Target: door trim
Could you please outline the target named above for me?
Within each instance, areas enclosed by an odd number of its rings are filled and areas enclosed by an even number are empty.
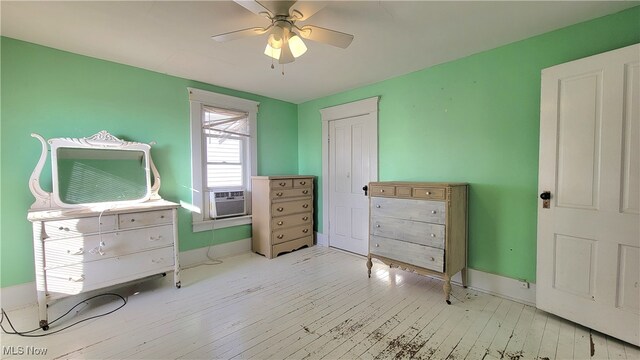
[[[329,208],[329,182],[330,178],[329,173],[329,122],[368,114],[375,114],[376,126],[371,127],[374,133],[375,144],[373,144],[375,155],[375,161],[370,165],[375,178],[370,181],[377,181],[378,171],[378,107],[380,96],[373,97],[352,102],[320,109],[322,125],[322,202],[323,206],[322,215],[323,224],[322,233],[325,239],[326,246],[329,246],[331,242],[329,236]]]

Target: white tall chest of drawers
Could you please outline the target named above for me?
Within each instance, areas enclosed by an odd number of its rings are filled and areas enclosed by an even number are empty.
[[[463,283],[466,287],[467,229],[467,199],[468,185],[464,183],[421,183],[399,182],[376,182],[369,184],[370,198],[370,222],[369,251],[367,263],[369,278],[373,264],[371,259],[375,258],[390,266],[413,271],[420,274],[438,277],[444,280],[443,288],[446,301],[450,305],[451,277],[461,271]]]
[[[313,227],[313,176],[290,175],[288,176],[252,176],[252,250],[271,259],[282,253],[299,249],[305,246],[310,247],[314,244]]]

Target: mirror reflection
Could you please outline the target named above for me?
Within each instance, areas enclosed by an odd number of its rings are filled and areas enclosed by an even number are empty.
[[[75,204],[96,203],[118,201],[129,201],[143,199],[147,194],[149,181],[146,166],[145,152],[138,150],[70,148],[57,148],[57,180],[59,197],[65,204]]]

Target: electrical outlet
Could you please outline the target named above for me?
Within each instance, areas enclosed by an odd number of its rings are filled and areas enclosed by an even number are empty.
[[[520,281],[520,284],[521,288],[528,289],[529,287],[529,283],[526,281]]]

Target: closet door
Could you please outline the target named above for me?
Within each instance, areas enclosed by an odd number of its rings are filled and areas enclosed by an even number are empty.
[[[539,199],[537,263],[537,307],[588,327],[636,345],[640,345],[640,167],[640,44],[545,69],[542,73],[539,184],[540,196],[549,200]]]

